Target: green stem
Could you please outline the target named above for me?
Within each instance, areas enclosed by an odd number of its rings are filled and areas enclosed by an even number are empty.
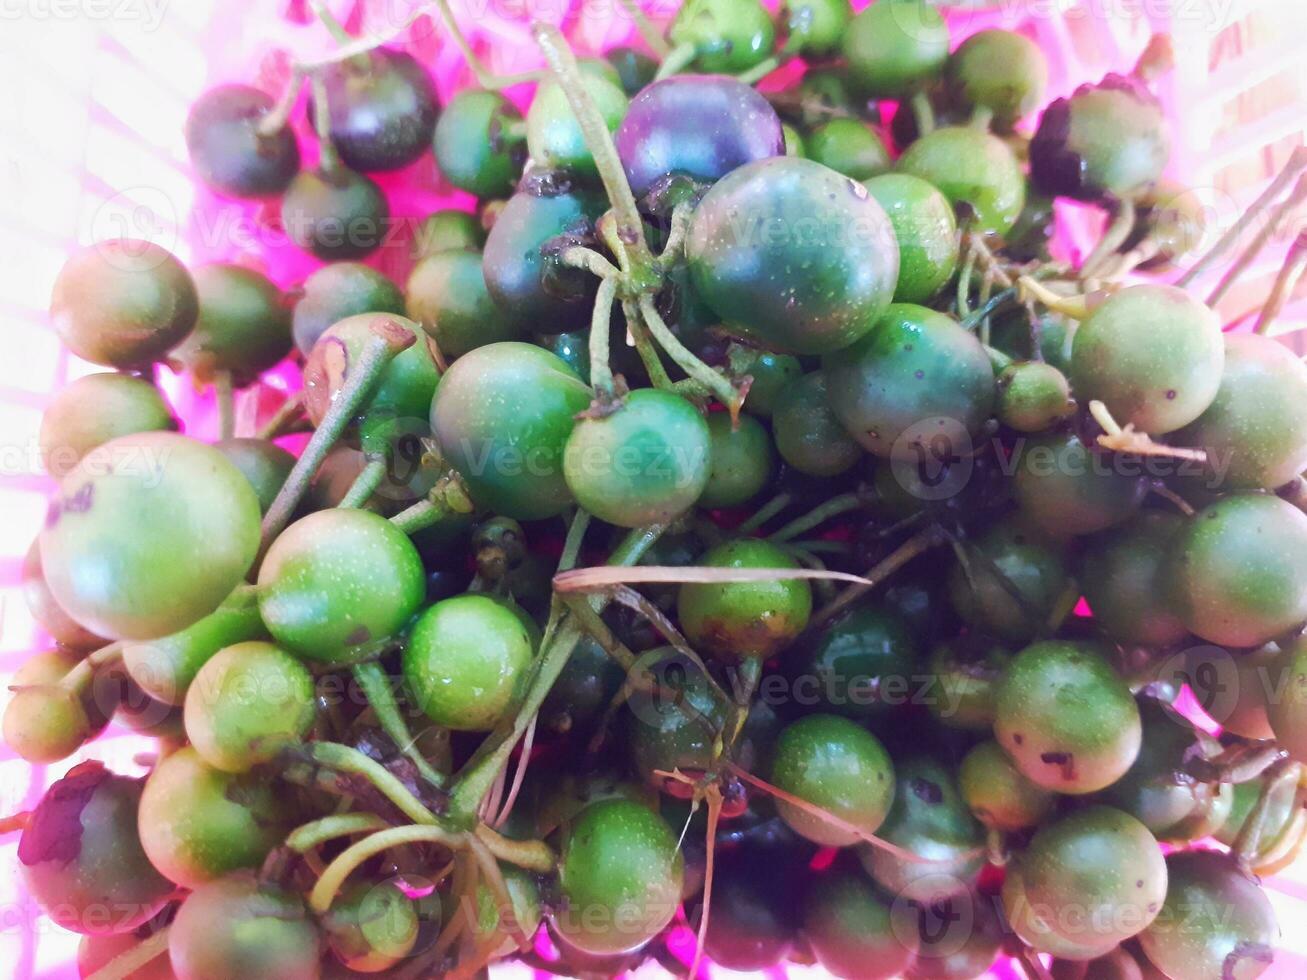
[[[587,596],[578,594],[563,599],[571,612],[577,619],[583,631],[599,644],[606,654],[627,672],[631,670],[637,659],[635,654],[615,635],[602,618],[592,607]]]
[[[1136,208],[1133,200],[1125,199],[1119,202],[1112,220],[1095,247],[1081,265],[1080,275],[1082,279],[1093,276],[1106,260],[1116,253],[1128,238],[1135,225],[1136,219]]]
[[[751,85],[755,84],[779,68],[789,60],[778,53],[769,56],[751,68],[740,73],[736,76],[737,80],[745,84]]]
[[[339,45],[349,45],[355,40],[321,0],[310,0],[310,5],[315,16],[323,25]]]
[[[542,841],[536,840],[520,840],[507,838],[483,823],[475,828],[475,836],[497,860],[504,861],[543,875],[553,874],[557,866],[557,857],[549,846]]]
[[[781,542],[788,541],[824,523],[835,516],[857,509],[863,505],[862,497],[856,491],[832,497],[824,503],[806,514],[797,517],[769,536],[771,542]]]
[[[932,525],[915,534],[884,559],[865,573],[864,577],[869,582],[850,585],[837,598],[813,615],[809,625],[810,630],[828,622],[863,596],[877,587],[910,561],[947,540],[937,527]]]
[[[314,112],[313,127],[318,139],[319,149],[319,159],[318,168],[320,172],[327,174],[338,173],[343,167],[330,135],[330,115],[325,81],[320,71],[312,74],[310,83],[312,88],[314,101]]]
[[[410,760],[423,778],[436,787],[444,787],[448,778],[435,769],[417,748],[415,739],[411,733],[396,697],[392,678],[377,661],[368,661],[354,666],[351,672],[367,700],[372,707],[383,730],[406,758]]]
[[[361,833],[370,833],[385,829],[389,826],[380,816],[368,813],[344,813],[324,817],[302,825],[288,835],[285,842],[286,846],[295,852],[303,853],[332,840]]]
[[[702,384],[725,406],[730,410],[733,420],[737,418],[743,401],[740,391],[725,377],[712,369],[683,345],[661,318],[651,297],[647,294],[641,294],[638,306],[643,321],[657,342],[673,361],[692,379]]]
[[[392,828],[375,833],[357,842],[336,857],[324,871],[310,893],[308,903],[311,910],[320,915],[326,912],[349,874],[370,858],[396,846],[420,843],[436,844],[454,850],[466,849],[468,842],[467,835],[431,825],[418,825]]]
[[[625,244],[633,252],[632,259],[642,267],[652,262],[644,236],[643,223],[609,129],[590,95],[573,53],[562,33],[552,25],[537,23],[533,29],[533,34],[566,98],[592,156],[617,220],[619,234]]]
[[[1260,314],[1254,329],[1256,333],[1265,335],[1283,310],[1307,267],[1307,231],[1298,235],[1288,253],[1271,292]]]
[[[437,524],[451,513],[449,509],[434,503],[430,500],[424,499],[414,504],[390,518],[391,523],[408,534],[413,534],[426,528]]]
[[[660,265],[665,268],[681,258],[695,206],[690,201],[683,201],[675,205],[670,219],[668,237],[663,249],[658,256]]]
[[[289,426],[301,420],[305,413],[302,392],[297,392],[286,399],[277,411],[256,434],[257,439],[270,440],[282,435]]]
[[[567,662],[582,633],[576,623],[556,610],[547,629],[529,682],[510,723],[490,735],[457,777],[449,801],[448,814],[457,826],[471,826],[482,801]],[[666,525],[652,525],[630,531],[610,556],[608,565],[628,567],[637,563],[665,531]],[[597,596],[590,600],[596,612],[601,611],[607,599]]]
[[[439,818],[405,787],[402,782],[383,766],[357,750],[342,744],[330,742],[308,742],[295,751],[304,751],[313,763],[330,770],[358,776],[366,780],[400,810],[404,815],[417,824],[436,825],[440,823]]]
[[[631,301],[623,301],[623,308],[629,332],[653,387],[663,390],[673,389],[674,385],[670,378],[644,323],[642,322],[637,304]]]
[[[218,371],[213,378],[213,385],[219,416],[219,439],[224,441],[232,438],[235,433],[235,418],[233,384],[232,374],[228,371]]]
[[[1298,147],[1293,153],[1288,163],[1257,199],[1244,213],[1236,223],[1227,230],[1210,250],[1184,275],[1175,284],[1184,289],[1227,252],[1244,234],[1253,221],[1260,217],[1261,213],[1275,201],[1301,171],[1307,169],[1307,147]]]
[[[386,474],[386,460],[374,458],[367,462],[337,506],[344,509],[358,509],[366,504],[380,485]]]
[[[963,266],[958,278],[956,289],[956,298],[957,314],[960,319],[965,320],[969,319],[971,313],[969,296],[977,258],[977,254],[974,242],[969,241]]]
[[[619,0],[622,7],[631,18],[638,32],[655,56],[660,60],[666,58],[671,49],[661,33],[648,19],[635,0]]]
[[[540,80],[540,72],[529,72],[506,76],[496,75],[484,66],[474,51],[461,30],[447,0],[434,0],[434,4],[446,31],[459,49],[466,63],[481,87],[490,90],[500,90],[517,84]]]
[[[124,980],[135,975],[155,960],[167,953],[169,937],[169,927],[164,927],[125,951],[117,955],[105,965],[89,975],[89,980]]]
[[[611,400],[614,394],[614,380],[610,362],[610,317],[617,289],[616,278],[602,278],[595,300],[589,337],[590,382],[600,400]]]
[[[372,326],[373,335],[356,367],[348,373],[346,379],[273,502],[263,520],[260,556],[285,526],[307,490],[311,480],[328,453],[340,438],[372,391],[386,367],[397,354],[412,345],[416,339],[412,332],[387,319]]]
[[[988,131],[994,115],[993,111],[990,107],[982,105],[975,105],[968,121],[969,126],[979,130]]]
[[[911,98],[910,103],[918,131],[918,136],[924,136],[934,131],[936,124],[934,109],[928,94],[923,90],[919,90]]]
[[[761,527],[791,504],[794,496],[788,492],[782,492],[770,500],[756,511],[736,528],[736,533],[741,536],[749,534]]]
[[[559,257],[561,262],[567,266],[585,269],[601,279],[614,278],[621,275],[620,270],[601,254],[593,249],[582,246],[574,246],[563,251]]]
[[[558,571],[566,571],[575,567],[585,535],[591,522],[591,515],[583,509],[578,508],[570,523],[558,564]]]
[[[670,50],[664,58],[655,76],[655,81],[661,80],[678,73],[689,67],[697,56],[698,52],[696,45],[689,43],[683,43]]]

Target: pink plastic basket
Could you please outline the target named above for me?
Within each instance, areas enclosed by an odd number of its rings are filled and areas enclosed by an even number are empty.
[[[93,368],[62,351],[44,315],[53,280],[69,247],[116,235],[152,239],[191,261],[236,260],[260,265],[283,287],[297,283],[314,264],[291,248],[266,248],[279,234],[260,207],[216,200],[190,180],[181,130],[190,100],[213,83],[240,79],[278,90],[290,57],[311,57],[331,42],[298,0],[0,0],[0,400],[0,677],[47,641],[28,614],[17,585],[23,554],[40,524],[49,487],[36,451],[39,416],[51,392]],[[1307,5],[1285,0],[1004,0],[997,4],[944,2],[957,39],[991,25],[1026,31],[1050,55],[1050,99],[1111,70],[1129,69],[1152,32],[1168,31],[1174,39],[1178,66],[1160,91],[1177,131],[1171,176],[1193,188],[1208,207],[1213,238],[1227,227],[1305,140],[1307,91],[1300,39],[1307,33]],[[532,18],[564,25],[582,54],[632,41],[632,24],[617,0],[453,0],[462,26],[492,70],[515,73],[541,64],[526,27]],[[76,937],[46,922],[19,889],[12,840],[0,852],[0,972],[16,978],[73,978]],[[444,98],[470,80],[458,51],[420,10],[423,0],[336,0],[328,5],[353,29],[384,33],[413,20],[405,41],[432,71]],[[1307,881],[1307,867],[1278,875],[1268,886],[1284,932],[1282,950],[1268,976],[1279,980],[1307,976]],[[411,219],[471,200],[442,186],[430,157],[383,181],[396,215]],[[73,761],[49,769],[29,766],[0,745],[0,814],[28,808]],[[1304,216],[1297,216],[1221,308],[1227,319],[1237,318],[1263,296]],[[181,379],[168,377],[163,384],[190,431],[205,437],[215,428],[213,408]],[[238,419],[247,432],[276,406],[289,381],[275,372],[238,402]],[[113,729],[81,754],[130,773],[140,742]],[[1073,253],[1091,242],[1103,216],[1087,209],[1067,208],[1061,214],[1061,248]],[[394,275],[403,276],[409,252],[401,243],[372,260]],[[1278,322],[1280,334],[1307,327],[1302,295]],[[645,2],[655,21],[671,17],[679,0]],[[821,971],[793,968],[791,977],[819,976]],[[496,975],[527,975],[525,968],[509,966]]]

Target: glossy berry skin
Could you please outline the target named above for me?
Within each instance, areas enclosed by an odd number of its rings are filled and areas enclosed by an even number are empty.
[[[885,819],[894,795],[895,769],[883,745],[875,737],[847,718],[825,714],[810,714],[782,729],[774,747],[770,782],[787,793],[815,805],[867,834],[875,833]],[[778,798],[775,803],[779,815],[797,834],[820,845],[841,847],[857,843],[862,837],[829,824],[792,803]]]
[[[1275,496],[1241,493],[1222,498],[1190,519],[1172,547],[1168,576],[1177,615],[1192,632],[1211,642],[1233,647],[1255,647],[1307,621],[1307,517],[1301,511]]]
[[[647,194],[661,178],[679,174],[703,183],[712,183],[743,164],[783,154],[781,123],[769,102],[752,87],[724,75],[677,75],[653,83],[634,96],[614,138],[627,178],[637,199]]]
[[[1039,47],[1026,36],[1012,31],[992,29],[978,32],[967,38],[950,57],[945,72],[948,87],[954,101],[967,109],[984,108],[992,111],[995,127],[1009,131],[1015,123],[1041,105],[1048,82],[1048,63]]]
[[[250,384],[262,372],[274,366],[289,354],[292,346],[290,309],[280,290],[262,273],[234,264],[216,263],[196,268],[194,276],[200,307],[195,328],[171,354],[199,381],[207,380],[218,372],[231,372],[238,387]]]
[[[817,477],[835,476],[848,470],[863,456],[862,448],[847,432],[836,417],[830,403],[826,375],[819,370],[793,379],[777,395],[772,415],[774,437],[778,451],[786,463],[800,472]]]
[[[305,660],[328,665],[344,663],[358,648],[398,633],[417,610],[425,594],[425,578],[420,557],[407,535],[381,516],[361,509],[333,509],[308,515],[288,527],[270,546],[259,572],[259,607],[263,620],[278,643]]]
[[[1011,519],[999,523],[970,543],[979,556],[972,557],[970,578],[960,563],[950,572],[948,584],[949,595],[954,607],[964,620],[1002,639],[1016,643],[1027,642],[1042,632],[1056,616],[1071,586],[1071,581],[1062,552],[1045,537],[1019,520]],[[1023,601],[1018,602],[990,567],[991,563],[1019,593]]]
[[[757,0],[687,0],[681,7],[667,33],[673,45],[692,45],[696,51],[695,65],[703,71],[715,73],[736,74],[752,68],[770,55],[774,46],[775,30],[770,15]]]
[[[898,303],[925,303],[951,278],[957,264],[959,249],[956,218],[951,204],[937,189],[922,179],[907,174],[887,173],[871,177],[864,185],[885,210],[894,230],[900,253],[900,272],[893,299]]]
[[[83,627],[70,617],[53,596],[46,582],[41,562],[39,538],[33,540],[24,558],[21,573],[21,584],[27,608],[33,619],[42,626],[56,644],[73,651],[90,650],[104,645],[107,641]]]
[[[432,213],[425,218],[414,233],[413,256],[418,261],[430,255],[445,251],[466,249],[479,252],[485,241],[487,233],[476,215],[466,211],[454,209],[443,209]]]
[[[123,664],[129,676],[148,696],[166,704],[181,706],[191,684],[201,667],[221,649],[248,641],[268,639],[268,633],[260,617],[256,600],[249,592],[239,591],[228,597],[215,611],[177,632],[157,639],[126,643],[123,648]]]
[[[360,409],[357,418],[365,437],[372,426],[394,421],[403,425],[420,425],[429,415],[431,402],[440,376],[419,324],[398,315],[362,314],[339,321],[320,336],[306,362],[304,370],[304,401],[308,416],[315,425],[320,424],[336,395],[375,338],[374,328],[380,325],[407,330],[417,338],[416,342],[393,357]]]
[[[87,935],[113,934],[133,930],[159,912],[174,889],[149,863],[137,837],[137,809],[142,789],[142,781],[114,774],[97,761],[80,763],[50,787],[32,813],[17,845],[18,868],[28,893],[56,925]]]
[[[302,294],[294,306],[292,317],[292,331],[297,348],[307,356],[320,336],[329,328],[342,319],[364,313],[404,313],[404,296],[399,287],[382,273],[356,262],[334,262],[310,274],[301,287]]]
[[[909,862],[888,851],[865,843],[858,847],[858,855],[867,873],[886,893],[908,901],[931,904],[960,896],[971,888],[984,862],[982,853],[983,829],[967,807],[959,791],[955,772],[929,756],[915,755],[896,761],[896,785],[892,804],[878,835],[903,850],[929,859],[925,862]]]
[[[1147,491],[1147,482],[1140,468],[1122,464],[1119,458],[1089,448],[1075,435],[1068,433],[1041,436],[1030,439],[1022,449],[1012,483],[1013,493],[1023,514],[1039,529],[1057,538],[1094,533],[1124,522],[1137,511]]]
[[[1134,763],[1124,776],[1099,795],[1099,801],[1118,808],[1139,820],[1159,839],[1171,838],[1207,804],[1212,786],[1181,778],[1191,760],[1204,759],[1220,751],[1219,744],[1194,727],[1189,721],[1167,706],[1145,697],[1139,700],[1143,735],[1140,751]]]
[[[731,359],[732,369],[738,373],[747,375],[752,379],[744,408],[751,415],[763,418],[771,418],[781,392],[790,382],[802,375],[803,369],[798,359],[792,356],[751,349],[741,348]]]
[[[1139,80],[1110,73],[1098,86],[1082,85],[1070,99],[1058,99],[1046,108],[1030,146],[1031,182],[1044,193],[1090,201],[1137,196],[1160,178],[1171,153],[1167,126],[1160,103]]]
[[[247,980],[253,976],[273,980],[316,980],[320,974],[321,938],[300,897],[259,882],[252,873],[236,873],[202,886],[185,899],[169,932],[169,957],[178,980]]]
[[[777,157],[741,166],[713,185],[694,212],[686,244],[691,281],[698,295],[735,331],[770,349],[800,354],[815,354],[842,349],[868,332],[891,298],[899,273],[898,246],[886,214],[861,185],[813,161],[791,157]],[[760,234],[766,227],[787,229],[782,236]]]
[[[1083,554],[1080,579],[1096,625],[1110,639],[1119,643],[1163,647],[1183,640],[1188,631],[1175,612],[1166,588],[1165,571],[1170,551],[1185,522],[1178,514],[1155,510],[1145,510],[1125,524],[1091,537]]]
[[[143,367],[159,360],[193,329],[198,313],[198,300],[194,281],[188,271],[169,251],[151,243],[116,238],[73,253],[65,262],[54,283],[50,309],[51,324],[65,346],[77,356],[96,364],[123,369]]]
[[[931,652],[928,668],[932,683],[926,698],[926,707],[941,725],[965,731],[988,733],[992,730],[995,711],[995,692],[998,682],[1011,658],[1006,649],[986,640],[971,642],[964,640],[942,643]],[[939,612],[928,605],[924,611],[927,615]]]
[[[439,110],[435,89],[427,72],[415,58],[404,52],[388,49],[377,49],[364,56],[366,66],[354,58],[329,65],[323,73],[329,112],[329,135],[343,162],[352,169],[363,172],[387,171],[403,167],[419,158],[430,145]]]
[[[1068,380],[1062,372],[1047,363],[1034,361],[1012,364],[998,376],[996,415],[1003,424],[1017,431],[1030,433],[1046,431],[1071,415],[1075,407]]]
[[[1032,782],[1019,772],[997,742],[991,740],[976,745],[963,758],[958,772],[959,787],[963,798],[973,814],[986,826],[1004,832],[1012,832],[1039,825],[1053,808],[1056,795]]]
[[[288,828],[284,791],[255,774],[226,774],[205,764],[193,748],[185,747],[161,759],[147,780],[138,815],[141,844],[154,867],[172,882],[191,889],[236,869],[257,868],[271,849],[281,843]]]
[[[1111,785],[1131,768],[1141,745],[1140,713],[1125,681],[1114,671],[1101,649],[1091,644],[1047,640],[1027,647],[1012,660],[997,690],[995,736],[1021,773],[1037,785],[1063,794],[1078,795],[1091,793]]]
[[[630,699],[627,735],[633,771],[650,786],[662,790],[673,786],[662,773],[678,770],[685,772],[706,771],[714,764],[716,734],[727,719],[727,706],[722,704],[702,670],[670,648],[648,652],[644,665],[657,685],[657,693],[636,692]]]
[[[286,190],[281,206],[282,224],[290,240],[301,249],[324,261],[348,260],[361,258],[373,252],[386,237],[390,215],[388,202],[380,187],[370,178],[356,171],[340,168],[330,172],[322,170],[304,171],[297,175]]]
[[[150,639],[184,628],[215,609],[247,573],[258,547],[260,531],[259,501],[243,475],[214,448],[173,433],[153,432],[121,437],[104,445],[70,472],[52,501],[40,541],[44,574],[55,600],[84,626],[113,639]],[[187,562],[187,576],[176,575],[177,562]]]
[[[847,980],[885,980],[902,975],[911,962],[916,949],[915,914],[906,907],[895,908],[895,898],[880,891],[865,878],[848,869],[836,869],[815,877],[811,882],[803,909],[801,932],[817,961],[829,975]]]
[[[336,899],[322,923],[326,943],[338,959],[356,973],[381,973],[394,967],[410,954],[418,938],[420,923],[414,903],[393,882],[382,882],[377,884],[361,883],[354,886]]]
[[[1165,434],[1195,421],[1211,404],[1221,383],[1224,351],[1220,322],[1215,313],[1181,289],[1156,283],[1125,288],[1107,299],[1079,324],[1073,344],[1070,377],[1078,399],[1085,403],[1092,399],[1103,401],[1117,422],[1150,434]]]
[[[1070,939],[1055,927],[1063,910],[1043,903],[1035,904],[1027,894],[1024,879],[1023,862],[1016,860],[1006,866],[1001,895],[1004,916],[1013,933],[1025,944],[1037,951],[1067,960],[1082,961],[1094,960],[1111,952],[1118,944],[1113,938],[1100,936],[1083,925],[1083,915],[1071,921],[1078,925],[1065,931],[1070,933]]]
[[[526,117],[526,135],[528,151],[533,162],[545,169],[566,171],[580,178],[592,180],[598,177],[597,167],[562,87],[552,79],[544,82],[538,87]],[[610,134],[619,126],[627,109],[628,99],[618,84],[596,74],[584,73],[582,78],[584,86]]]
[[[204,664],[190,686],[185,700],[184,719],[187,737],[205,762],[224,772],[240,773],[272,760],[285,747],[306,737],[315,717],[315,697],[313,677],[302,663],[285,651],[270,643],[246,642],[224,648]]]
[[[1255,334],[1230,334],[1224,338],[1224,370],[1214,399],[1194,423],[1173,436],[1176,443],[1204,449],[1208,454],[1207,477],[1225,489],[1272,489],[1284,485],[1307,468],[1307,366],[1279,340]]]
[[[842,50],[847,61],[850,84],[865,96],[878,99],[896,99],[908,96],[940,74],[948,57],[949,33],[943,18],[933,6],[920,0],[890,0],[872,4],[855,15],[843,37]]]
[[[816,127],[807,134],[804,140],[805,156],[855,180],[863,181],[889,170],[892,166],[888,150],[879,135],[866,124],[859,120],[846,118],[835,118]]]
[[[764,659],[775,653],[796,636],[807,623],[812,607],[811,589],[807,581],[800,579],[770,581],[714,583],[685,583],[680,588],[677,600],[677,613],[682,628],[695,648],[727,662],[754,657]],[[711,567],[793,569],[798,567],[794,560],[777,546],[758,539],[740,539],[719,545],[702,555],[697,564]]]
[[[670,522],[695,504],[708,482],[711,449],[709,431],[700,411],[686,399],[672,393],[648,388],[630,392],[612,414],[579,419],[568,439],[563,458],[563,470],[567,485],[580,505],[600,519],[619,526],[631,528]]]
[[[910,304],[892,304],[877,321],[874,329],[849,350],[824,359],[831,408],[844,427],[866,450],[880,456],[916,461],[942,438],[949,441],[949,454],[965,454],[992,411],[994,396],[994,372],[980,342],[948,315]]]
[[[483,254],[483,276],[491,298],[505,314],[521,318],[543,333],[564,332],[589,322],[597,281],[589,272],[563,267],[554,256],[551,241],[565,235],[583,238],[589,234],[593,222],[606,208],[606,202],[596,195],[574,189],[566,180],[527,179],[499,212],[487,238]]]
[[[521,123],[522,117],[513,104],[497,92],[469,89],[457,93],[444,109],[434,131],[433,148],[439,170],[452,185],[483,198],[503,197],[511,193],[520,173],[524,156],[521,137],[512,135],[506,130]]]
[[[185,136],[192,167],[199,179],[218,192],[240,198],[264,198],[281,194],[299,169],[300,155],[294,134],[287,125],[268,137],[259,133],[258,127],[274,106],[273,98],[261,90],[246,85],[231,84],[219,86],[205,93],[192,105],[186,121]]]
[[[1169,886],[1161,912],[1138,939],[1149,960],[1170,976],[1231,976],[1246,980],[1260,976],[1271,965],[1281,933],[1271,904],[1254,878],[1240,871],[1226,855],[1215,851],[1197,850],[1175,853],[1166,858]]]
[[[431,427],[446,459],[464,477],[477,504],[517,520],[540,519],[558,514],[573,500],[563,475],[563,449],[574,427],[574,416],[589,406],[591,392],[559,357],[532,345],[508,342],[478,348],[451,365],[438,388],[431,409]]]
[[[177,423],[158,389],[151,383],[135,376],[117,372],[91,374],[78,378],[56,393],[43,414],[38,440],[47,472],[58,480],[64,477],[87,453],[112,439],[141,432],[176,429]]]
[[[989,133],[969,126],[942,127],[914,142],[898,160],[898,171],[918,177],[932,184],[956,207],[967,205],[975,214],[974,229],[982,233],[1004,235],[1014,227],[1025,203],[1026,193],[1025,177],[1015,156],[1006,143]]]
[[[1274,738],[1294,759],[1300,760],[1307,757],[1307,642],[1299,638],[1286,646],[1278,656],[1267,665],[1268,692],[1278,692],[1265,698],[1265,714]],[[1240,676],[1251,685],[1257,685],[1262,678]]]
[[[295,456],[268,440],[245,437],[238,437],[214,443],[214,447],[220,452],[244,475],[256,492],[261,510],[265,514],[294,466]]]
[[[883,717],[896,706],[909,702],[916,686],[913,680],[918,652],[916,642],[907,625],[895,611],[879,603],[871,602],[854,607],[848,614],[828,625],[808,643],[788,654],[786,668],[793,680],[796,697],[801,689],[815,709],[860,721]]]
[[[483,274],[481,252],[467,250],[441,251],[422,259],[414,268],[407,282],[405,310],[436,343],[446,359],[451,361],[478,347],[491,343],[519,339],[523,324],[494,303],[487,290]]]
[[[674,834],[661,817],[642,805],[623,799],[606,799],[588,805],[573,822],[561,851],[558,883],[568,905],[550,916],[554,929],[567,943],[587,953],[600,955],[620,953],[637,948],[661,930],[670,921],[680,901],[683,865]]]
[[[785,29],[788,44],[800,53],[811,56],[832,54],[838,49],[853,14],[848,0],[790,0],[781,7],[780,20]]]
[[[788,911],[792,908],[794,877],[783,865],[788,856],[762,847],[749,847],[729,856],[719,854],[715,865],[712,904],[705,940],[705,954],[717,965],[728,970],[752,972],[775,966],[791,951],[795,928]]]
[[[507,602],[488,595],[467,594],[444,600],[428,608],[414,624],[403,657],[403,670],[407,686],[419,708],[439,725],[456,730],[490,731],[512,704],[535,651],[536,639],[520,611]]]
[[[30,655],[10,678],[12,695],[5,707],[3,718],[4,743],[19,757],[32,764],[54,763],[67,758],[102,731],[119,705],[121,692],[119,683],[110,676],[93,682],[89,690],[80,693],[59,684],[82,659],[77,653],[56,649]]]
[[[1064,939],[1082,945],[1122,942],[1144,929],[1157,916],[1167,895],[1168,873],[1160,846],[1142,823],[1122,811],[1106,806],[1091,806],[1046,824],[1037,832],[1021,860],[1021,872],[1027,897],[1032,906],[1052,909],[1051,923]],[[1083,916],[1075,919],[1059,914],[1069,907],[1080,909]]]
[[[768,483],[775,466],[775,450],[767,430],[755,419],[747,415],[740,417],[738,429],[732,429],[729,413],[715,412],[708,415],[706,420],[710,441],[710,468],[707,482],[698,499],[699,506],[709,508],[741,506],[757,496]]]

